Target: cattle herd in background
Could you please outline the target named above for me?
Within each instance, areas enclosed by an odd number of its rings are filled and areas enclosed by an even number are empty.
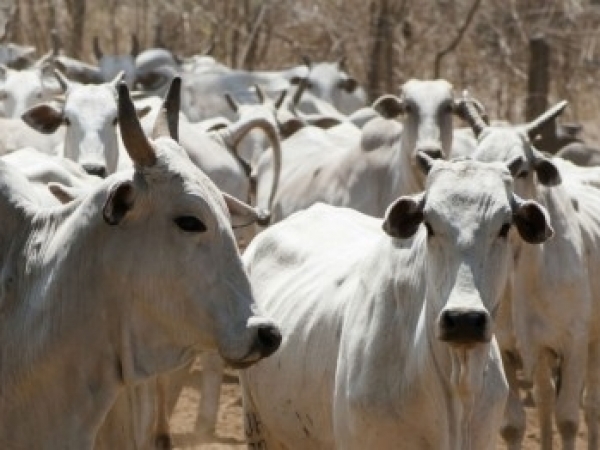
[[[198,357],[204,369],[197,433],[200,440],[214,433],[224,364],[239,370],[249,449],[495,449],[498,436],[510,450],[521,448],[526,432],[524,389],[530,386],[540,422],[541,449],[552,449],[553,433],[559,433],[563,449],[574,449],[583,409],[589,449],[599,449],[600,391],[600,167],[600,152],[578,139],[578,127],[555,124],[567,104],[562,101],[530,123],[512,124],[486,116],[485,107],[466,91],[458,94],[448,81],[413,79],[367,106],[365,92],[345,70],[343,61],[311,62],[273,71],[236,71],[203,54],[183,60],[161,47],[141,51],[134,35],[130,55],[107,55],[94,38],[95,67],[54,51],[35,60],[35,49],[9,44],[0,49],[0,370],[0,447],[36,449],[171,449],[170,407]]]

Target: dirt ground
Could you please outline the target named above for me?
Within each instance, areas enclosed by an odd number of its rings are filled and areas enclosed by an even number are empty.
[[[193,372],[188,384],[182,392],[174,408],[170,425],[175,448],[179,450],[222,450],[245,449],[244,440],[240,391],[235,372],[227,372],[221,393],[221,405],[217,424],[216,437],[211,438],[201,437],[194,434],[194,428],[197,416],[197,408],[200,397],[199,384],[201,372]],[[527,408],[527,417],[528,423],[523,450],[530,450],[539,449],[539,430],[535,412],[533,408]],[[582,414],[576,449],[586,449],[586,429]],[[554,448],[560,448],[560,441],[558,433],[554,433]],[[505,446],[499,437],[497,446],[497,450],[505,450]]]

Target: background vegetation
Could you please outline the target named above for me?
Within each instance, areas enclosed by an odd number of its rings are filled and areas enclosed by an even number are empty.
[[[543,36],[550,50],[549,92],[540,102],[548,105],[565,98],[571,102],[563,120],[583,122],[588,132],[595,128],[599,107],[597,74],[600,70],[600,0],[213,0],[0,0],[0,10],[6,24],[4,41],[34,45],[40,55],[51,48],[50,29],[57,29],[65,54],[93,63],[92,38],[97,35],[105,53],[124,53],[130,50],[130,33],[136,33],[143,49],[160,44],[183,57],[203,52],[212,46],[212,56],[232,67],[251,69],[277,69],[298,64],[304,54],[315,60],[332,60],[344,57],[347,70],[367,88],[372,99],[384,92],[397,93],[399,84],[412,77],[421,78],[444,77],[459,90],[467,88],[485,104],[491,116],[516,122],[525,120],[531,39]]]

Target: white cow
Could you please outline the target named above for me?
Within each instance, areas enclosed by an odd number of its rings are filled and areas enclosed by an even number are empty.
[[[523,246],[513,241],[515,259],[512,285],[501,308],[498,337],[511,390],[502,434],[510,449],[519,449],[525,432],[525,415],[518,391],[517,370],[521,364],[524,379],[534,383],[534,391],[541,429],[541,449],[552,449],[553,417],[561,436],[564,449],[574,449],[579,420],[580,397],[586,380],[590,390],[586,404],[590,437],[598,438],[597,412],[600,407],[600,358],[598,337],[594,335],[600,327],[595,325],[600,292],[595,293],[598,275],[590,271],[594,266],[589,264],[588,255],[598,244],[590,245],[592,240],[600,241],[600,235],[586,237],[585,224],[582,219],[580,200],[562,181],[562,176],[553,161],[534,148],[531,142],[545,125],[556,118],[566,106],[566,102],[562,102],[531,122],[521,126],[487,126],[478,116],[475,110],[471,110],[471,124],[479,142],[472,157],[484,161],[501,161],[509,165],[515,180],[515,191],[520,195],[537,200],[547,209],[556,232],[554,239],[541,246]]]
[[[51,55],[46,55],[29,68],[21,70],[16,70],[0,64],[0,108],[3,117],[10,118],[19,118],[28,109],[37,104],[48,100],[54,95],[60,93],[60,88],[52,76],[52,68],[48,63],[48,57]]]
[[[281,338],[277,327],[256,315],[252,293],[231,231],[230,214],[252,215],[254,211],[222,193],[191,163],[181,148],[167,136],[150,142],[143,133],[125,85],[119,87],[119,121],[126,147],[135,163],[135,172],[116,174],[97,186],[91,193],[61,208],[42,210],[30,201],[28,180],[0,163],[0,204],[4,225],[0,236],[1,282],[0,371],[0,442],[3,448],[91,449],[99,426],[124,385],[136,383],[185,364],[200,350],[218,348],[222,356],[235,366],[246,366],[275,351]]]
[[[136,65],[135,61],[139,51],[139,42],[136,35],[132,33],[131,40],[131,50],[129,54],[113,55],[105,55],[102,51],[100,46],[98,37],[94,35],[93,42],[93,46],[94,54],[98,62],[98,69],[104,82],[108,82],[116,77],[120,72],[124,72],[124,80],[127,84],[129,88],[133,88],[136,78]]]
[[[59,196],[61,200],[68,200],[75,192],[83,193],[89,190],[102,179],[87,173],[76,163],[66,158],[56,155],[48,155],[34,148],[26,147],[1,157],[2,161],[14,165],[33,184],[41,190],[45,189],[50,194],[48,186],[52,186],[53,196]]]
[[[259,306],[280,324],[284,338],[278,353],[241,373],[248,448],[357,449],[494,449],[508,390],[494,334],[494,317],[509,271],[510,251],[508,232],[513,225],[527,242],[541,243],[553,234],[544,211],[537,203],[520,199],[513,192],[513,184],[506,166],[468,161],[449,162],[420,156],[424,167],[429,170],[425,192],[398,198],[386,211],[381,232],[382,221],[345,208],[319,204],[295,214],[258,235],[242,256]]]
[[[62,110],[45,103],[29,109],[23,116],[23,120],[33,128],[43,133],[49,134],[54,133],[62,124],[66,126],[62,155],[77,162],[90,174],[104,177],[115,172],[119,164],[119,141],[117,133],[118,120],[117,115],[116,86],[123,77],[123,73],[118,74],[111,82],[98,85],[83,85],[69,81],[64,75],[57,70],[56,74],[65,91],[65,98]],[[137,111],[138,115],[142,116],[150,110]]]
[[[451,85],[446,80],[412,80],[402,85],[401,99],[390,95],[381,97],[373,106],[383,116],[371,120],[362,127],[360,144],[350,147],[339,146],[326,141],[315,141],[301,132],[296,133],[282,143],[282,167],[280,185],[273,203],[272,222],[280,221],[294,212],[318,202],[350,207],[370,215],[380,216],[388,205],[400,194],[416,193],[422,189],[424,178],[415,168],[417,151],[423,151],[434,157],[448,157],[452,143],[452,115],[463,110],[455,102]],[[257,205],[265,208],[272,177],[272,165],[269,154],[265,153],[260,160],[256,175],[257,185]],[[404,126],[394,119],[401,113],[405,113]]]

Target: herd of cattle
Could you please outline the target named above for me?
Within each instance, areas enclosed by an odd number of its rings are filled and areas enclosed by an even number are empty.
[[[554,426],[565,449],[574,449],[583,408],[590,449],[599,450],[600,390],[600,168],[594,167],[594,149],[581,142],[571,128],[554,123],[568,104],[561,102],[530,123],[490,122],[483,106],[466,92],[458,96],[446,80],[409,80],[401,86],[399,95],[384,95],[368,107],[365,94],[340,61],[303,64],[286,70],[258,72],[233,70],[204,55],[182,61],[165,49],[140,50],[134,37],[131,55],[105,55],[95,38],[96,67],[60,54],[58,49],[32,62],[30,51],[0,50],[0,290],[0,447],[8,449],[170,449],[169,408],[194,360],[201,356],[204,368],[198,434],[214,432],[224,363],[239,370],[249,449],[380,449],[493,450],[500,435],[509,449],[521,449],[526,430],[524,390],[531,388],[540,420],[541,449],[551,449]],[[454,115],[469,126],[456,129]]]

